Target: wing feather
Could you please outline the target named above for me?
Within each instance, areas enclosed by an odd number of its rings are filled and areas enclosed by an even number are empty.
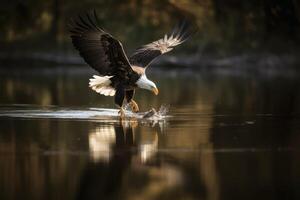
[[[80,54],[86,62],[103,76],[112,76],[116,75],[120,76],[124,76],[124,78],[132,73],[136,73],[132,69],[127,57],[124,51],[122,44],[116,39],[108,33],[104,31],[98,25],[98,19],[95,11],[91,12],[79,16],[71,20],[69,25],[69,29],[74,47],[78,50]]]
[[[161,55],[166,53],[170,51],[176,46],[184,42],[185,41],[192,35],[193,31],[190,26],[186,21],[179,23],[173,30],[171,34],[165,34],[163,38],[160,39],[152,42],[148,44],[144,45],[139,48],[130,56],[129,61],[132,65],[141,67],[146,68],[153,60]]]

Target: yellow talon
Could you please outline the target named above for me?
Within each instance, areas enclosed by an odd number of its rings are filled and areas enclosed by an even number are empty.
[[[118,113],[120,114],[120,119],[124,119],[125,117],[125,112],[123,108],[121,107]]]
[[[139,112],[139,107],[137,103],[133,100],[131,100],[130,103],[131,108],[133,112]]]

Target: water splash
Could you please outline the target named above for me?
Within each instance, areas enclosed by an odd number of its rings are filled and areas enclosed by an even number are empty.
[[[0,117],[25,118],[37,118],[60,119],[68,119],[89,120],[119,120],[119,116],[118,109],[100,108],[77,108],[55,107],[48,107],[25,105],[17,106],[0,106]],[[152,121],[157,120],[164,120],[167,116],[168,111],[168,107],[162,105],[157,113],[154,108],[147,112],[134,113],[127,108],[125,111],[126,119],[133,119],[131,118]],[[149,112],[154,110],[153,114],[149,115]],[[148,114],[148,117],[143,117]]]
[[[170,109],[170,105],[166,104],[163,105],[162,104],[158,112],[158,115],[163,116],[167,116],[167,112],[168,113]]]

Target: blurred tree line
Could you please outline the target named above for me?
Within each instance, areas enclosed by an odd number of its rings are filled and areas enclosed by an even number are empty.
[[[296,49],[299,43],[300,23],[300,3],[296,0],[253,0],[249,1],[233,0],[115,0],[111,1],[101,0],[12,0],[6,2],[2,1],[0,8],[0,35],[1,49],[22,50],[26,49],[57,50],[72,50],[67,28],[68,19],[87,10],[96,9],[98,13],[101,25],[106,30],[122,41],[127,49],[132,49],[144,43],[160,37],[166,32],[170,31],[175,24],[182,18],[186,18],[196,24],[198,31],[192,42],[188,43],[186,49],[203,53],[214,53],[264,50],[283,51]]]

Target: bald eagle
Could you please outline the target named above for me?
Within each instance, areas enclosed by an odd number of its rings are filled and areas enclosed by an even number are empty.
[[[124,98],[128,102],[131,107],[133,112],[138,112],[139,108],[137,104],[133,99],[136,89],[141,88],[152,91],[157,96],[159,92],[155,83],[147,78],[146,73],[146,69],[155,58],[170,51],[176,46],[187,40],[192,32],[188,23],[183,22],[177,25],[171,34],[165,34],[163,38],[140,47],[128,58],[125,53],[121,42],[98,26],[99,22],[96,12],[94,10],[83,15],[79,15],[71,20],[69,24],[69,30],[71,34],[72,43],[84,60],[88,64],[98,72],[100,76],[95,75],[90,80],[89,87],[96,92],[106,96],[114,96],[115,103],[120,109],[119,113],[121,118],[125,117],[123,106]]]

